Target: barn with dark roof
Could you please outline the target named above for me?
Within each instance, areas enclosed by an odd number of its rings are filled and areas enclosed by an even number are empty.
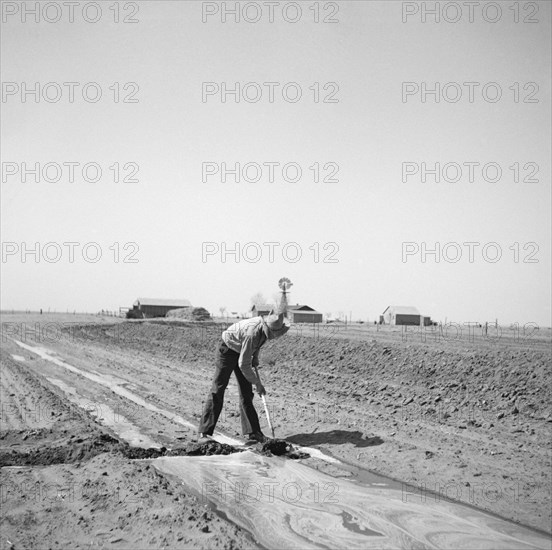
[[[288,305],[288,317],[292,323],[321,323],[323,318],[323,314],[315,310],[307,305],[303,305],[298,304],[294,305]]]
[[[133,305],[133,310],[138,310],[143,318],[161,317],[165,317],[167,312],[174,309],[191,308],[192,304],[186,299],[164,299],[142,298],[138,298]]]

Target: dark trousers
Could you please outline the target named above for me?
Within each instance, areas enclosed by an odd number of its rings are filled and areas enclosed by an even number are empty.
[[[260,431],[259,419],[253,404],[253,391],[252,384],[247,380],[238,366],[239,354],[228,348],[225,343],[221,341],[216,354],[216,367],[211,389],[204,407],[198,430],[201,433],[212,435],[223,407],[224,394],[232,372],[234,372],[238,381],[240,397],[240,416],[243,435]]]

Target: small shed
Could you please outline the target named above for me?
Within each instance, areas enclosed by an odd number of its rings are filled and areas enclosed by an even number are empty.
[[[288,316],[289,320],[293,323],[321,323],[323,318],[323,314],[315,310],[311,306],[305,305],[295,304],[297,305],[288,305]]]
[[[168,311],[175,309],[188,308],[192,308],[192,304],[186,299],[163,299],[139,298],[133,303],[133,309],[141,312],[143,318],[165,317]]]
[[[388,306],[383,313],[384,324],[393,325],[409,325],[420,326],[421,316],[417,308],[409,306]]]

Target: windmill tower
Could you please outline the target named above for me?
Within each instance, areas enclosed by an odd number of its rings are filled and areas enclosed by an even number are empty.
[[[284,313],[287,318],[288,300],[287,296],[289,292],[289,289],[293,284],[288,277],[284,277],[279,280],[278,285],[281,290],[282,295],[278,309],[278,313]]]

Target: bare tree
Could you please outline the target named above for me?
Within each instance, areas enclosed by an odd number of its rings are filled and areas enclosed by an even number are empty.
[[[252,296],[251,299],[251,305],[259,306],[259,305],[267,303],[266,302],[266,300],[264,296],[261,292],[258,292]]]
[[[285,301],[284,298],[283,294],[279,293],[273,293],[272,296],[272,303],[270,304],[274,310],[274,311],[279,313],[282,312],[287,312],[287,308],[288,304],[286,299]]]

